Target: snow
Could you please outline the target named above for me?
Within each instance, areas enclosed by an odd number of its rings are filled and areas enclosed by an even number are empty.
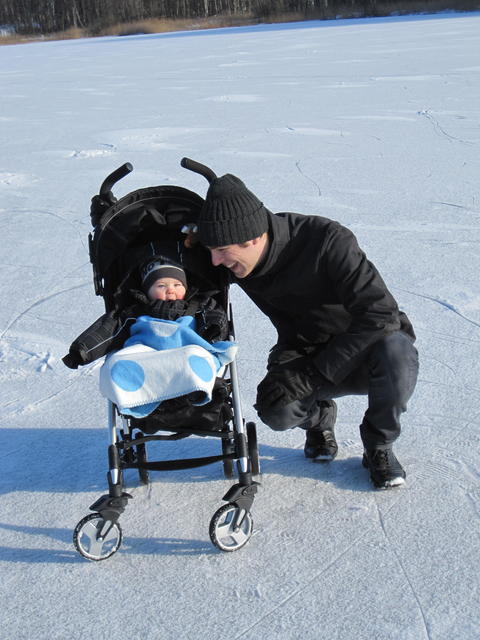
[[[480,141],[480,13],[437,16],[305,23],[187,33],[40,43],[1,47],[0,160],[1,297],[0,314],[0,446],[2,465],[0,533],[2,639],[128,638],[132,639],[246,639],[437,640],[478,638],[480,474],[479,458],[480,332],[478,145]],[[103,300],[94,296],[87,246],[89,200],[108,173],[128,160],[136,169],[116,187],[117,196],[153,184],[178,184],[204,195],[206,180],[179,167],[183,155],[210,165],[217,174],[235,173],[272,209],[314,213],[335,219],[352,229],[416,328],[421,359],[420,378],[395,449],[407,472],[407,487],[385,492],[374,491],[362,466],[358,426],[366,406],[365,397],[339,400],[339,457],[329,466],[304,460],[302,431],[276,433],[258,423],[263,478],[253,508],[254,536],[240,552],[221,553],[210,544],[207,525],[232,483],[224,478],[220,465],[154,475],[149,488],[140,486],[133,471],[126,479],[132,499],[121,519],[125,542],[115,556],[101,564],[85,561],[72,547],[72,530],[106,488],[106,406],[98,391],[98,364],[71,372],[60,362],[72,339],[103,311]],[[264,373],[266,354],[276,337],[268,321],[236,287],[231,288],[239,343],[238,365],[245,418],[254,420],[255,388]],[[164,457],[217,454],[217,440],[191,438],[163,446]]]

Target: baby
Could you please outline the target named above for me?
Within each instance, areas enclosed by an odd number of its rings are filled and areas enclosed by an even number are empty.
[[[159,300],[165,301],[184,300],[187,289],[186,275],[183,269],[177,266],[166,264],[156,261],[152,261],[145,266],[141,271],[142,283],[142,288],[150,301]]]
[[[67,355],[63,359],[64,364],[71,369],[91,362],[113,351],[121,349],[130,335],[130,328],[137,318],[145,315],[155,318],[174,321],[183,316],[190,315],[196,319],[197,333],[206,340],[210,342],[226,339],[228,334],[228,323],[225,311],[218,305],[212,296],[213,292],[201,293],[194,288],[188,287],[185,271],[178,265],[166,261],[161,256],[152,259],[141,267],[138,272],[140,289],[131,291],[133,305],[121,310],[114,310],[105,314],[74,340]]]

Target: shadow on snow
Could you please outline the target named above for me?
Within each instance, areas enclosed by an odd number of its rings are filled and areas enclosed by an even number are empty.
[[[0,432],[0,450],[2,454],[2,482],[0,486],[0,494],[16,492],[90,493],[94,491],[107,492],[106,473],[108,469],[107,449],[108,445],[107,430],[98,429],[24,428],[13,429],[3,428]],[[333,485],[341,490],[358,491],[371,491],[367,473],[361,466],[361,459],[357,455],[344,458],[340,455],[332,464],[314,463],[304,458],[302,450],[273,446],[260,443],[259,447],[262,473],[298,478],[310,478]],[[153,460],[167,460],[200,457],[221,454],[220,440],[216,438],[189,437],[179,441],[167,442],[152,442],[147,445],[148,459]],[[176,471],[150,472],[151,484],[172,483],[194,483],[218,481],[236,482],[236,476],[225,481],[222,462],[203,467]],[[137,471],[132,469],[125,472],[126,488],[138,485]]]

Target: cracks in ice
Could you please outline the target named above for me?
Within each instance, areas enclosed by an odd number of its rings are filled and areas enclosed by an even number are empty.
[[[436,118],[432,115],[428,109],[427,109],[416,112],[418,115],[426,117],[432,124],[435,132],[439,135],[442,136],[442,135],[451,141],[457,141],[463,144],[471,145],[475,144],[473,142],[464,140],[451,135],[443,129]]]
[[[335,556],[330,563],[326,565],[311,578],[301,586],[293,591],[285,597],[275,606],[268,611],[254,622],[235,636],[233,640],[238,640],[243,637],[267,619],[274,614],[295,597],[301,594],[330,569],[337,564],[339,560],[371,534],[371,529],[377,525],[373,524],[354,540],[342,551]],[[418,597],[397,553],[393,551],[411,589],[420,612],[424,627],[426,638],[431,640],[424,612]],[[374,495],[375,504],[383,534],[388,541],[383,519]],[[391,503],[385,513],[387,514],[397,505],[400,498]]]
[[[83,236],[80,232],[78,226],[78,220],[76,224],[67,218],[59,214],[49,210],[41,209],[30,209],[18,208],[16,209],[12,209],[12,213],[27,214],[36,214],[50,216],[59,220],[69,225],[73,228],[75,232],[78,236],[83,247],[86,251],[88,250],[85,244]]]
[[[427,356],[423,355],[421,359],[428,359],[433,361],[440,365],[445,367],[451,371],[454,375],[455,376],[457,376],[457,371],[447,363],[440,360],[432,356]]]
[[[384,521],[377,500],[375,500],[376,507],[379,521],[384,537],[393,553],[400,568],[410,588],[417,605],[424,626],[424,630],[427,638],[431,638],[429,631],[428,625],[423,607],[412,583],[404,566],[400,556],[397,552],[394,546],[390,541],[386,530]]]
[[[479,505],[478,500],[474,494],[470,492],[469,492],[465,494],[467,498],[472,505],[475,514],[477,518],[480,518],[480,509]]]
[[[238,640],[260,624],[270,616],[283,607],[287,603],[295,597],[303,592],[313,583],[318,580],[321,575],[323,575],[357,544],[365,538],[370,530],[366,530],[345,549],[336,556],[330,563],[326,565],[309,580],[284,598],[275,606],[258,619],[255,622],[235,636],[233,640]]]
[[[464,315],[452,304],[439,298],[425,294],[422,294],[408,290],[398,287],[396,287],[398,290],[411,295],[425,299],[430,300],[451,311],[460,317],[467,322],[475,326],[480,328],[480,323],[471,319]]]
[[[439,204],[445,206],[447,206],[460,209],[464,211],[478,215],[480,214],[480,211],[478,211],[469,207],[462,205],[441,201],[432,201],[433,204]],[[472,198],[473,202],[473,206],[475,206],[475,199],[474,197]]]
[[[297,168],[297,169],[302,176],[303,177],[308,180],[314,184],[318,192],[319,197],[323,195],[320,188],[317,182],[309,176],[304,173],[300,166],[300,162],[298,160],[295,164]]]
[[[0,340],[2,340],[5,336],[19,320],[36,307],[49,300],[59,295],[81,288],[88,286],[91,283],[85,283],[78,285],[64,289],[42,297],[30,305],[11,320],[5,328],[0,335]]]
[[[11,411],[0,416],[0,422],[8,421],[14,417],[22,415],[36,409],[40,406],[49,401],[52,400],[65,393],[78,382],[78,377],[77,377],[60,389],[46,396],[12,411]],[[5,406],[1,408],[7,408]]]
[[[476,345],[480,343],[480,340],[476,339],[469,338],[464,336],[460,337],[447,333],[442,332],[427,328],[423,328],[423,333],[427,333],[432,335],[436,337],[437,339],[452,343],[453,344],[457,344],[470,346],[472,343]]]
[[[29,356],[28,360],[33,361],[39,361],[37,368],[37,372],[43,373],[49,370],[54,370],[54,364],[56,360],[52,353],[50,351],[37,353],[38,352],[29,351],[13,344],[13,349]],[[1,355],[3,358],[3,352]]]
[[[61,388],[28,404],[25,404],[19,408],[13,410],[0,416],[0,423],[10,420],[12,418],[35,410],[42,405],[62,395],[70,390],[74,386],[80,383],[82,379],[91,375],[93,367],[88,367],[78,373],[68,382]],[[13,404],[16,402],[12,401],[2,406],[2,410]]]

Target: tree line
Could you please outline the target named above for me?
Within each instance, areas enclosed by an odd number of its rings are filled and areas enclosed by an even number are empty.
[[[349,10],[354,15],[385,15],[382,5],[388,5],[391,11],[395,11],[395,6],[416,4],[410,0],[0,0],[0,25],[13,25],[18,33],[49,33],[63,31],[72,28],[80,28],[92,31],[107,27],[114,24],[140,21],[154,18],[183,19],[206,18],[219,15],[257,18],[261,19],[278,14],[296,13],[306,18],[334,15],[336,10],[341,11]],[[450,0],[449,8],[472,9],[479,3],[474,0]],[[430,4],[434,10],[438,8],[439,0],[420,0],[415,3],[423,10]]]

